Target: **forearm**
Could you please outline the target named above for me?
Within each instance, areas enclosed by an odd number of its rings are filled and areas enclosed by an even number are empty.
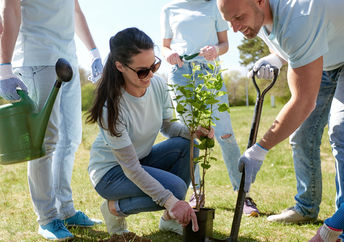
[[[228,42],[223,42],[221,43],[217,44],[219,45],[215,45],[217,46],[219,51],[218,52],[218,56],[225,54],[228,50],[229,47]]]
[[[113,152],[117,158],[120,165],[125,175],[129,179],[136,185],[145,193],[152,198],[152,200],[161,206],[164,206],[167,200],[174,195],[170,191],[166,189],[154,178],[142,168],[137,157],[134,147],[131,145],[120,149],[114,149]]]
[[[5,0],[3,3],[3,7],[2,11],[3,17],[3,31],[0,37],[0,63],[9,63],[11,62],[15,45],[18,35],[20,27],[21,21],[21,17],[20,0]]]
[[[307,118],[314,108],[315,106],[306,102],[290,100],[282,109],[279,113],[276,119],[260,141],[258,142],[263,148],[270,149],[282,141],[290,136],[303,122]]]
[[[76,33],[80,39],[84,44],[88,50],[90,50],[94,48],[96,48],[96,46],[93,39],[88,26],[87,23],[86,19],[81,9],[77,0],[75,2],[75,29]]]
[[[166,137],[174,137],[179,136],[188,139],[190,139],[190,134],[189,130],[186,126],[179,122],[171,122],[170,119],[164,119],[163,122],[163,124],[160,131]]]

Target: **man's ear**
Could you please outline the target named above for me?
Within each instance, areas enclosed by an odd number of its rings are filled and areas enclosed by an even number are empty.
[[[123,64],[118,61],[116,61],[115,64],[116,68],[121,72],[125,71],[124,70],[124,68]]]
[[[266,1],[264,0],[256,0],[257,4],[261,7],[264,6],[264,5]]]

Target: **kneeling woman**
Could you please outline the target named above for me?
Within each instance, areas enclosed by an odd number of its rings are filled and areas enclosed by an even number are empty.
[[[110,234],[127,232],[125,216],[142,212],[166,209],[160,221],[159,230],[167,230],[182,234],[182,225],[186,225],[192,220],[194,232],[198,230],[196,218],[194,211],[184,199],[190,182],[189,151],[190,142],[187,127],[177,122],[171,122],[172,114],[171,101],[165,81],[153,74],[160,67],[161,61],[154,53],[154,44],[149,36],[136,28],[129,28],[119,32],[110,39],[110,53],[104,68],[103,75],[96,91],[96,98],[87,120],[92,123],[97,122],[100,128],[100,132],[92,146],[88,170],[92,183],[99,194],[107,200],[100,207]],[[159,131],[170,139],[168,139],[153,146]],[[213,136],[212,132],[205,132],[207,136]],[[198,156],[198,149],[193,152]]]

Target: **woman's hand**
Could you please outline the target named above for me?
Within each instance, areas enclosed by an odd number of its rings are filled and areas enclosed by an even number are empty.
[[[201,126],[198,126],[198,127],[195,133],[196,138],[198,138],[198,140],[201,136],[205,136],[211,139],[215,138],[214,137],[214,131],[213,127],[210,127],[210,130],[205,128]]]
[[[200,49],[200,53],[199,55],[204,57],[207,61],[212,61],[216,59],[219,53],[219,47],[217,46],[206,46]]]
[[[192,209],[188,202],[181,200],[179,200],[179,201],[175,203],[173,207],[169,210],[169,215],[184,227],[188,225],[191,219],[192,225],[192,229],[194,232],[198,231],[199,227],[198,228],[197,218],[193,208]]]
[[[182,67],[184,63],[180,58],[178,54],[179,53],[173,52],[171,52],[166,58],[167,62],[172,65],[178,65],[178,67]]]

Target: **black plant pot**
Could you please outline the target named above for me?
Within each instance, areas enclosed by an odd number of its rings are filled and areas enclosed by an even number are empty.
[[[203,242],[208,238],[212,237],[213,233],[213,222],[215,215],[215,209],[207,208],[201,208],[200,211],[195,211],[197,218],[199,229],[197,232],[193,232],[192,227],[192,223],[190,222],[185,228],[184,226],[183,235],[183,242]]]

